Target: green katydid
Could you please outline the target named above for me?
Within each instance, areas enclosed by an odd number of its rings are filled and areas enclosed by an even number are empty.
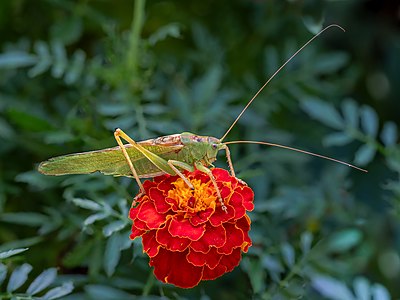
[[[259,94],[278,73],[302,50],[318,36],[331,27],[336,27],[344,31],[339,25],[333,24],[328,26],[315,35],[300,48],[281,66],[275,72],[264,84],[250,100],[225,133],[220,139],[214,137],[200,136],[187,132],[160,137],[143,141],[136,142],[120,129],[116,129],[114,135],[119,146],[100,150],[66,155],[53,158],[41,163],[38,168],[41,173],[49,175],[86,174],[98,171],[106,175],[134,177],[140,189],[138,197],[143,195],[145,191],[139,178],[150,178],[164,174],[179,175],[189,187],[193,189],[193,186],[180,170],[192,171],[197,169],[208,174],[213,183],[222,208],[226,209],[216,182],[209,168],[216,159],[217,153],[224,149],[231,175],[236,176],[233,166],[229,149],[227,145],[239,143],[251,143],[284,148],[330,160],[365,172],[367,171],[345,162],[321,155],[282,145],[267,142],[253,141],[238,141],[222,142],[243,114]],[[123,144],[122,139],[129,143]]]

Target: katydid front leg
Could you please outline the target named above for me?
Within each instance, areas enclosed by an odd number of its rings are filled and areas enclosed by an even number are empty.
[[[195,162],[195,165],[197,169],[207,174],[211,180],[213,184],[217,194],[217,196],[221,205],[222,210],[226,213],[227,213],[227,208],[224,203],[219,189],[215,178],[212,173],[210,169],[206,167],[200,162]]]
[[[228,146],[225,145],[225,147],[221,149],[224,149],[226,154],[227,161],[231,174],[231,176],[236,178],[240,183],[246,186],[247,186],[247,183],[240,179],[236,177],[231,158],[230,150],[229,150]]]

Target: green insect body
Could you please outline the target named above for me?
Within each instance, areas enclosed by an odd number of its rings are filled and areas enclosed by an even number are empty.
[[[72,154],[55,157],[41,163],[38,168],[40,172],[46,175],[90,174],[88,173],[100,172],[106,175],[134,177],[119,146],[116,147],[93,151]],[[195,161],[201,161],[203,165],[208,166],[216,160],[217,152],[225,146],[220,143],[218,139],[211,137],[198,136],[191,133],[186,132],[181,134],[177,134],[160,137],[139,142],[137,144],[143,147],[166,161],[171,160],[180,161],[189,165],[193,165]],[[161,175],[167,173],[174,175],[176,173],[163,171],[150,162],[142,153],[129,144],[124,145],[130,159],[134,165],[139,178],[149,178]]]

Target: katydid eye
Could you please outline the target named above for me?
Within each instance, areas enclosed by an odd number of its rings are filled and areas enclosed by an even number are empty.
[[[218,145],[216,144],[212,144],[212,148],[215,149],[217,149]]]

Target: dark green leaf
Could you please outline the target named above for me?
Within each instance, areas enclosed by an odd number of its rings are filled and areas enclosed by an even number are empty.
[[[335,129],[341,129],[345,126],[341,116],[333,106],[316,98],[309,98],[301,101],[301,106],[303,110],[307,113],[313,118],[317,120],[326,125]]]
[[[6,265],[5,265],[1,263],[0,264],[0,286],[2,285],[7,275],[7,269]]]
[[[328,299],[333,300],[356,300],[351,292],[344,283],[332,278],[323,276],[319,276],[312,279],[312,286],[323,296]]]
[[[43,299],[47,300],[58,299],[69,294],[73,291],[74,287],[73,283],[72,282],[68,282],[59,287],[56,287],[48,291],[43,297]]]
[[[329,251],[336,252],[344,252],[349,250],[357,245],[361,242],[363,236],[362,235],[361,231],[357,229],[348,229],[336,233],[329,238],[329,241],[327,246],[329,250]]]
[[[358,107],[356,103],[353,99],[346,99],[342,104],[342,109],[345,121],[348,126],[352,128],[358,128],[358,120],[359,116]]]
[[[370,291],[370,287],[369,283],[367,279],[363,277],[358,277],[353,281],[354,290],[356,297],[357,300],[370,300],[371,298]]]
[[[353,137],[349,135],[344,132],[336,132],[338,133],[333,133],[328,135],[324,137],[323,142],[324,145],[329,146],[343,146],[353,141],[354,139]]]
[[[80,207],[86,209],[94,211],[98,211],[103,210],[103,207],[101,205],[94,201],[87,199],[77,198],[73,198],[72,201],[75,205]]]
[[[17,224],[25,225],[34,227],[39,226],[49,221],[48,217],[39,213],[31,212],[20,212],[18,213],[5,213],[1,215],[0,214],[0,219],[1,221],[10,223]]]
[[[157,43],[164,40],[169,37],[178,38],[182,37],[181,36],[181,25],[177,23],[171,23],[159,28],[156,32],[151,35],[148,39],[149,44],[153,46]]]
[[[56,268],[51,268],[42,272],[30,285],[27,290],[28,295],[34,295],[42,291],[46,288],[51,284],[53,283],[56,278],[57,274],[57,272]]]
[[[9,68],[18,68],[23,67],[30,66],[37,62],[37,56],[26,53],[17,51],[13,52],[7,52],[9,53],[0,54],[0,69]]]
[[[14,270],[11,275],[7,285],[7,292],[13,292],[23,285],[26,281],[28,277],[29,272],[32,270],[32,266],[26,263],[25,263]]]
[[[110,223],[103,227],[103,233],[105,237],[108,237],[115,232],[122,230],[127,224],[125,221],[121,220],[118,220],[111,223]]]
[[[377,136],[378,130],[378,121],[379,123],[378,117],[375,111],[369,106],[363,106],[360,111],[361,121],[362,128],[366,134],[374,138]]]
[[[293,266],[295,262],[295,253],[294,249],[290,244],[286,243],[285,243],[281,245],[281,251],[283,259],[285,263],[289,268]]]
[[[304,254],[308,253],[311,248],[312,243],[313,239],[313,237],[312,233],[308,232],[304,232],[301,236],[300,244],[301,248],[301,249],[303,253]]]
[[[27,251],[30,248],[21,248],[17,249],[13,249],[6,251],[0,252],[0,260],[3,259],[16,255],[23,252]]]
[[[372,293],[372,299],[375,300],[388,300],[392,299],[388,291],[385,287],[380,284],[375,284],[371,287]]]
[[[121,290],[111,287],[103,285],[97,285],[91,284],[93,285],[86,285],[85,288],[86,293],[92,298],[95,299],[109,300],[122,299],[129,299],[133,296]]]
[[[381,132],[380,137],[385,146],[388,147],[396,145],[397,142],[399,137],[398,138],[398,133],[397,126],[394,122],[388,121],[389,122],[385,122],[383,128]]]
[[[121,239],[124,237],[118,233],[114,233],[107,241],[104,257],[104,261],[103,263],[105,272],[109,277],[113,275],[115,271],[115,269],[120,259],[121,253]]]
[[[367,164],[372,161],[376,153],[376,149],[372,146],[368,144],[365,144],[360,147],[355,154],[355,159],[354,161],[356,165],[363,166]]]

